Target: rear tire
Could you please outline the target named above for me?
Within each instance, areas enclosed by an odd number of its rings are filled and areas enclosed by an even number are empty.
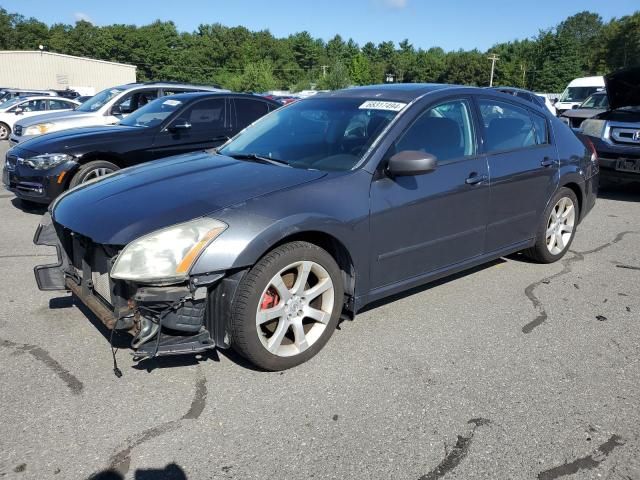
[[[579,205],[575,193],[569,188],[561,187],[552,198],[539,223],[534,246],[522,252],[531,259],[540,263],[552,263],[561,259],[569,249],[574,238],[579,216]]]
[[[11,132],[11,128],[6,124],[2,122],[0,122],[0,140],[7,140],[9,137]]]
[[[110,162],[101,160],[95,160],[81,166],[80,168],[72,178],[69,185],[70,189],[94,178],[100,177],[119,170],[118,166]]]
[[[291,368],[308,360],[320,351],[327,342],[336,328],[343,306],[343,288],[340,268],[330,254],[312,243],[297,241],[281,245],[265,255],[241,280],[231,308],[230,334],[232,347],[244,357],[261,369],[275,371]]]

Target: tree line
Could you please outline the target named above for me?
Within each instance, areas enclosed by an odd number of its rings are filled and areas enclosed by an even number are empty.
[[[156,21],[142,26],[119,24],[98,27],[86,21],[79,21],[72,25],[58,23],[50,26],[36,19],[9,12],[0,7],[0,50],[35,50],[42,44],[48,51],[132,64],[138,66],[138,81],[169,80],[218,85],[234,90],[259,92],[276,89],[301,90],[311,88],[332,89],[390,81],[401,82],[437,82],[485,86],[489,84],[490,61],[487,55],[496,53],[499,57],[495,70],[494,84],[520,87],[541,92],[561,92],[571,79],[582,76],[603,74],[640,63],[640,12],[605,22],[598,14],[586,11],[574,15],[531,38],[496,44],[487,51],[473,50],[445,51],[440,47],[416,48],[408,38],[397,45],[390,41],[360,45],[351,39],[345,40],[339,34],[326,42],[305,31],[277,39],[268,30],[251,31],[242,26],[228,27],[219,23],[201,24],[194,32],[180,32],[173,22]]]

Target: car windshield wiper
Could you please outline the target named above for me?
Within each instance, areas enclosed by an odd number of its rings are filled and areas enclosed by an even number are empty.
[[[284,160],[269,157],[254,153],[250,153],[242,154],[239,153],[227,155],[235,159],[244,160],[248,160],[257,161],[262,163],[266,163],[274,165],[283,165],[291,167],[290,163]]]

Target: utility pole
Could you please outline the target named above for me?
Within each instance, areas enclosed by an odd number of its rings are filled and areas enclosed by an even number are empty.
[[[328,67],[328,65],[321,65],[322,70],[323,74],[323,77],[326,77],[326,71]]]
[[[490,87],[494,86],[493,85],[493,81],[495,68],[495,62],[499,60],[499,56],[495,54],[492,54],[492,55],[488,57],[492,62],[491,70],[490,83]]]

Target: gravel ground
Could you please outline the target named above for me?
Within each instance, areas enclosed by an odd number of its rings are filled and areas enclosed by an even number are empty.
[[[30,243],[42,211],[24,211],[9,192],[0,192],[0,213],[4,226],[0,241],[0,407],[0,478],[25,479],[132,479],[299,479],[303,478],[402,479],[640,479],[640,281],[640,192],[628,188],[607,192],[580,228],[570,253],[557,265],[537,265],[514,256],[373,306],[338,329],[325,349],[311,361],[284,373],[257,372],[234,355],[222,351],[202,358],[173,358],[136,365],[125,349],[118,356],[123,378],[114,377],[106,329],[67,295],[37,291],[31,267],[48,261],[53,251]]]

